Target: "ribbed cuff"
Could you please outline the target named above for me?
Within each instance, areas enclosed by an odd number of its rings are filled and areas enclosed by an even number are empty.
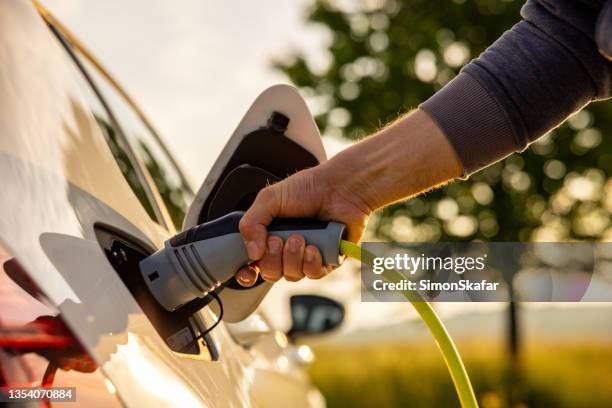
[[[494,162],[516,151],[518,147],[510,121],[499,102],[491,96],[483,86],[467,73],[460,73],[457,77],[419,106],[423,110],[434,120],[445,134],[454,148],[462,164],[464,178]]]

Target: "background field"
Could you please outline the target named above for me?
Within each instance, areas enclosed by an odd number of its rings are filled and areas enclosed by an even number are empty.
[[[482,408],[513,407],[609,407],[612,397],[612,347],[608,342],[585,341],[567,342],[542,341],[528,346],[518,365],[514,370],[504,357],[502,344],[475,342],[458,344],[471,377]],[[434,345],[421,344],[381,344],[351,347],[331,346],[314,348],[318,358],[310,370],[314,381],[326,396],[329,407],[449,407],[458,406],[458,401],[441,357]]]

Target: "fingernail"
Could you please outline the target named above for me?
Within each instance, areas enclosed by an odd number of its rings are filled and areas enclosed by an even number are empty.
[[[268,240],[268,247],[269,253],[275,255],[279,253],[280,253],[282,247],[282,243],[280,239],[275,238],[271,239]]]
[[[311,262],[313,261],[315,256],[313,248],[307,248],[305,254],[305,261],[307,262]]]
[[[254,241],[248,241],[246,245],[247,250],[249,258],[253,260],[255,260],[259,258],[259,248],[258,244]]]
[[[299,252],[301,244],[300,240],[298,239],[291,239],[291,237],[288,241],[289,249],[289,251],[295,253]]]
[[[236,277],[237,280],[242,284],[247,285],[251,283],[251,279],[246,277],[243,273],[238,273]]]

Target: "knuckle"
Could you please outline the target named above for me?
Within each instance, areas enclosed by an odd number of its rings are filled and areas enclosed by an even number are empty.
[[[270,264],[265,264],[267,265],[262,265],[261,275],[265,278],[269,278],[272,279],[274,278],[279,279],[282,275],[281,271],[277,268]]]
[[[260,265],[262,276],[267,277],[271,279],[275,278],[279,280],[282,275],[282,268],[281,261],[279,257],[272,255],[268,254],[260,261]]]
[[[297,261],[295,262],[285,262],[283,266],[283,272],[286,279],[293,279],[296,281],[301,279],[305,276],[302,270],[301,265],[298,266],[298,262]]]
[[[280,274],[272,273],[264,271],[264,272],[261,273],[262,278],[266,281],[273,282],[279,281],[282,275]]]
[[[268,252],[266,252],[266,253],[260,262],[262,269],[265,269],[269,271],[275,271],[280,269],[280,265],[279,258],[275,255],[273,255]]]
[[[244,215],[239,222],[239,230],[242,232],[249,232],[251,228],[251,224],[249,219],[247,215]]]
[[[257,195],[256,199],[262,201],[269,201],[273,199],[274,197],[274,192],[272,188],[272,186],[268,186],[262,189],[261,189]]]

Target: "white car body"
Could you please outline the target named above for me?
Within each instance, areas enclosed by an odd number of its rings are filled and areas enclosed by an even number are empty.
[[[320,392],[312,386],[304,369],[305,361],[282,333],[274,330],[260,313],[251,313],[252,301],[238,315],[246,320],[233,324],[221,323],[199,346],[197,354],[187,354],[171,350],[113,268],[97,237],[96,225],[118,233],[151,250],[162,247],[164,241],[176,233],[171,213],[136,147],[126,138],[128,156],[142,190],[138,198],[121,169],[83,92],[83,75],[58,37],[62,37],[90,70],[98,64],[43,8],[26,0],[7,0],[0,2],[0,203],[0,259],[2,263],[14,257],[45,298],[30,297],[25,288],[0,270],[0,330],[0,341],[12,328],[31,322],[41,315],[59,315],[96,365],[91,373],[58,368],[52,386],[76,386],[76,405],[88,407],[122,405],[132,407],[156,406],[271,407],[317,407],[325,404]],[[289,110],[293,120],[286,134],[322,161],[326,157],[315,125],[297,91],[282,85],[267,91],[246,115],[218,162],[219,167],[240,136],[258,125],[276,108]],[[0,372],[22,385],[38,385],[49,364],[39,353],[11,353],[0,344]],[[140,110],[102,69],[91,77],[99,88],[114,91],[155,136]],[[211,326],[218,317],[208,305],[191,318],[192,331]],[[208,191],[206,182],[196,197],[185,226],[197,224],[196,207]],[[226,309],[241,302],[240,294],[227,290]],[[217,170],[213,168],[207,182],[214,184]],[[149,214],[142,204],[145,198],[153,208]],[[171,166],[176,164],[159,143]],[[183,177],[177,184],[186,189]],[[259,300],[265,293],[253,294]]]

